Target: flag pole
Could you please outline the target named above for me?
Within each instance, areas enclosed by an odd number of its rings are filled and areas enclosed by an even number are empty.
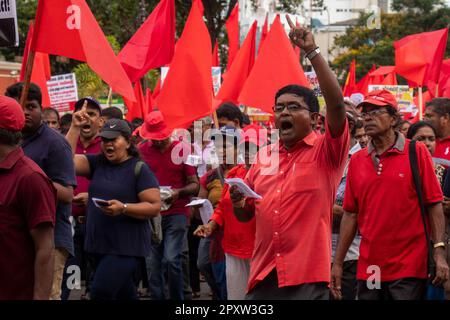
[[[437,83],[435,91],[435,98],[439,97],[439,83]]]
[[[19,102],[22,107],[25,107],[28,95],[33,67],[36,49],[35,48],[38,37],[40,26],[40,22],[43,10],[42,7],[43,0],[38,2],[34,24],[34,29],[33,36],[31,39],[30,47],[28,55],[28,58],[26,62],[26,70],[23,83],[24,83],[21,96]]]
[[[214,110],[213,115],[214,122],[215,124],[217,129],[219,129],[219,123],[218,119],[217,112],[218,111]]]
[[[422,121],[423,119],[423,96],[422,87],[420,87],[418,88],[419,98],[419,120]]]
[[[20,100],[20,104],[24,109],[27,99],[30,85],[32,72],[33,68],[35,55],[35,51],[31,51],[31,49],[30,49],[26,63],[26,69],[24,78],[23,82],[24,86],[23,86],[21,95]]]
[[[109,91],[108,95],[107,102],[108,107],[111,107],[112,105],[112,99],[113,91],[111,87],[109,87]]]

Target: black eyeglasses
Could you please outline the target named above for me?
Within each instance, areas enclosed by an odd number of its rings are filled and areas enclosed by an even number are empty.
[[[381,109],[375,109],[370,111],[361,113],[362,118],[378,116],[386,113],[390,113],[388,111]]]
[[[297,103],[291,102],[287,104],[278,104],[273,107],[273,111],[276,113],[280,113],[283,112],[284,109],[287,108],[289,112],[296,111],[305,110],[309,111],[309,108],[303,106]]]

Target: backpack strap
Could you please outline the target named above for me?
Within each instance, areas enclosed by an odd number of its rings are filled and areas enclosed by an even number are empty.
[[[135,166],[134,171],[135,178],[138,179],[142,170],[142,168],[144,164],[144,162],[142,161],[138,161]]]

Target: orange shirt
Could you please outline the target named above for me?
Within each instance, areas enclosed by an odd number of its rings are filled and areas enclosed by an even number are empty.
[[[275,268],[277,272],[279,287],[289,286],[317,282],[330,282],[332,209],[337,188],[343,173],[344,165],[348,155],[350,137],[347,122],[344,131],[340,137],[333,138],[327,128],[325,135],[318,136],[314,131],[288,151],[279,143],[267,146],[259,152],[257,162],[251,167],[246,178],[247,183],[254,191],[263,197],[255,202],[256,234],[248,287],[249,291]],[[269,154],[279,159],[279,167],[272,170],[262,156]]]

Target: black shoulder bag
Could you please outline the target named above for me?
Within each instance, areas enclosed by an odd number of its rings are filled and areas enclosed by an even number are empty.
[[[415,187],[418,197],[425,233],[428,249],[428,261],[427,265],[429,278],[428,279],[430,283],[435,277],[436,275],[436,266],[433,255],[433,248],[428,231],[426,221],[426,211],[424,203],[421,182],[419,174],[418,166],[418,162],[416,148],[416,141],[411,139],[409,150],[409,157],[411,169],[413,175],[413,179]]]

